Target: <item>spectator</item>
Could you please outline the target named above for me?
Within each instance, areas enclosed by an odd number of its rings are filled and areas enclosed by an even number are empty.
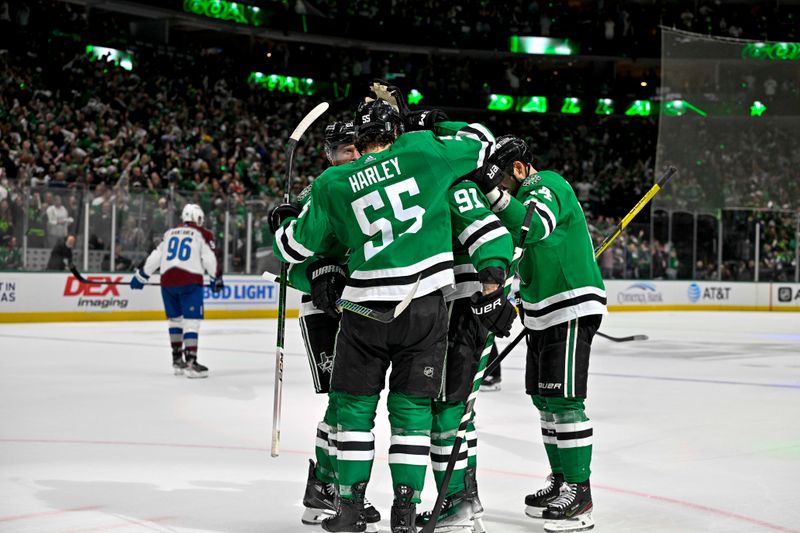
[[[61,241],[56,244],[52,250],[46,269],[55,271],[64,270],[68,270],[73,260],[73,249],[77,239],[72,235],[68,235]]]
[[[116,243],[114,253],[114,272],[124,272],[132,270],[133,262],[131,259],[122,255],[122,246]],[[101,265],[101,269],[105,271],[110,271],[110,254],[106,254],[103,259]]]
[[[47,237],[48,245],[52,245],[67,236],[69,226],[73,221],[67,210],[63,205],[61,196],[57,194],[53,198],[53,204],[46,208],[47,224]]]
[[[17,246],[16,238],[7,235],[0,238],[0,271],[14,271],[22,268],[22,260],[20,252]]]

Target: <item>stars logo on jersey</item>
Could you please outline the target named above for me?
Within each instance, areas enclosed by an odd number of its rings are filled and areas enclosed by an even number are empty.
[[[313,184],[310,184],[304,188],[295,198],[295,204],[300,205],[303,203],[306,198],[310,195],[312,187]]]
[[[541,181],[541,176],[540,177],[537,172],[537,174],[533,174],[529,176],[523,181],[522,185],[523,187],[535,185],[540,181]]]
[[[317,365],[320,369],[322,373],[328,373],[328,374],[332,373],[333,363],[334,359],[333,354],[329,355],[325,352],[321,352],[320,355],[321,361]]]

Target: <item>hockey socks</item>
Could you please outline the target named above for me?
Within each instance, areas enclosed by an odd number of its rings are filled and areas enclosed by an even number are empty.
[[[462,402],[433,402],[433,422],[431,436],[431,464],[437,487],[441,486],[454,445],[459,424],[466,405]],[[464,490],[464,476],[468,466],[475,466],[469,462],[476,463],[476,455],[470,455],[469,439],[474,438],[476,446],[477,443],[474,427],[470,422],[466,436],[466,442],[462,442],[447,492],[448,497]]]
[[[318,424],[317,429],[315,453],[317,462],[316,463],[315,474],[318,480],[328,483],[335,483],[335,467],[337,448],[337,428],[336,405],[336,397],[330,394],[328,404],[323,421]]]
[[[559,474],[563,474],[563,470],[560,459],[558,449],[554,414],[548,411],[547,401],[543,396],[533,395],[531,397],[540,414],[540,419],[542,438],[550,465],[552,473]]]
[[[335,397],[337,422],[336,443],[336,481],[341,499],[352,499],[352,486],[360,482],[368,482],[370,475],[375,453],[374,436],[372,432],[377,405],[379,399],[378,395],[359,396],[338,392],[332,392],[330,396]]]
[[[581,483],[589,479],[592,448],[593,426],[584,411],[584,400],[579,398],[545,397],[533,396],[534,403],[540,410],[542,421],[543,437],[553,473],[563,473],[565,482],[574,483]],[[556,439],[554,444],[551,429]],[[549,435],[544,435],[546,427]],[[555,443],[555,454],[553,447]]]
[[[424,480],[431,449],[432,402],[430,398],[413,396],[390,391],[387,403],[392,434],[389,455],[389,463],[392,476],[393,486],[404,485],[412,490],[411,503],[420,503],[420,497],[424,484]]]

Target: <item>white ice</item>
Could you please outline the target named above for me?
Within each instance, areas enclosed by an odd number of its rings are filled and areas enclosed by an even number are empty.
[[[209,380],[192,380],[172,376],[165,322],[0,325],[0,531],[64,533],[118,531],[261,533],[322,531],[300,523],[301,501],[317,423],[324,409],[324,398],[314,395],[296,319],[288,322],[281,456],[269,458],[276,321],[272,320],[205,321],[200,335],[200,360],[211,368]],[[592,357],[587,412],[596,425],[592,471],[596,532],[722,532],[797,531],[800,482],[800,315],[792,313],[694,313],[622,313],[610,315],[601,330],[611,335],[648,334],[651,341],[619,344],[596,338]],[[536,413],[523,391],[524,350],[519,346],[504,365],[503,390],[478,395],[479,461],[478,479],[489,533],[542,532],[541,524],[523,516],[523,496],[542,485],[548,469]],[[367,495],[383,514],[382,531],[387,531],[391,492],[387,462],[388,430],[384,406],[377,416],[377,457]],[[435,496],[430,473],[422,508],[427,508]]]

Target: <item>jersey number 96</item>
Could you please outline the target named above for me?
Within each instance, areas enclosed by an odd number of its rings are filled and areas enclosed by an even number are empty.
[[[192,237],[185,237],[182,239],[176,237],[171,237],[167,244],[167,260],[173,260],[177,257],[179,260],[184,261],[188,260],[191,254],[191,247]]]

